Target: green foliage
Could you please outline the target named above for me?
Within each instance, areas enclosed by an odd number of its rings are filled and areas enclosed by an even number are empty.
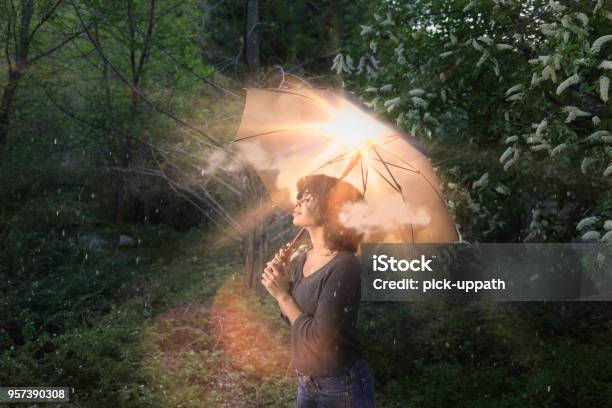
[[[146,228],[142,228],[140,232],[135,235],[141,240],[143,245],[154,248],[158,248],[169,242],[176,240],[181,236],[177,231],[170,227],[164,224],[160,224]]]
[[[175,262],[165,267],[161,256],[153,263],[146,264],[134,262],[132,250],[112,254],[109,250],[87,253],[83,248],[63,247],[58,241],[35,246],[39,248],[62,248],[65,256],[60,265],[52,265],[48,271],[27,270],[29,279],[11,278],[0,283],[4,311],[1,322],[0,345],[3,369],[0,378],[2,384],[72,386],[74,401],[97,406],[116,404],[123,406],[163,406],[154,400],[147,386],[146,377],[138,371],[143,357],[142,334],[150,317],[169,307],[211,298],[220,284],[236,266],[227,263],[222,267],[216,267],[204,258],[197,262],[197,254],[202,246],[201,235],[194,231],[181,239],[182,251],[172,249]],[[234,251],[230,248],[224,252],[231,258]],[[176,256],[189,251],[191,256]],[[149,248],[159,254],[159,248]],[[227,262],[228,258],[221,257],[220,261]]]
[[[612,396],[609,380],[612,371],[605,362],[612,355],[612,350],[604,339],[609,335],[610,327],[589,332],[583,337],[585,327],[563,333],[545,334],[548,326],[542,319],[541,326],[533,327],[533,322],[538,320],[538,310],[542,313],[541,318],[549,320],[555,316],[539,307],[526,308],[523,316],[512,311],[512,306],[493,304],[427,303],[402,304],[363,304],[360,316],[360,337],[366,348],[366,355],[374,377],[378,405],[388,407],[434,407],[443,406],[480,407],[498,406],[509,407],[522,406],[531,407],[568,405],[586,407],[603,403]],[[567,315],[564,322],[575,325],[579,318]],[[579,306],[567,307],[578,310]]]
[[[260,63],[263,69],[267,70],[276,65],[282,65],[286,70],[298,66],[309,74],[327,74],[331,52],[337,51],[340,46],[350,40],[356,40],[359,30],[359,22],[367,15],[377,2],[370,1],[298,2],[290,2],[274,0],[260,1],[258,32],[260,40]],[[208,46],[206,54],[210,62],[227,67],[227,63],[221,56],[228,55],[235,56],[238,51],[242,49],[244,40],[244,1],[231,0],[225,3],[225,7],[203,7],[205,25],[208,29],[203,35]],[[241,75],[244,69],[241,65],[235,68]]]
[[[373,107],[428,144],[434,158],[441,163],[439,169],[445,184],[450,181],[461,193],[450,205],[465,239],[496,241],[566,241],[590,237],[572,227],[587,216],[598,215],[601,222],[590,227],[592,239],[598,240],[607,232],[602,223],[612,217],[609,170],[612,153],[608,129],[612,119],[607,87],[609,73],[606,55],[612,45],[608,36],[612,13],[606,2],[561,4],[553,1],[506,2],[488,1],[462,2],[418,1],[381,2],[376,12],[362,27],[361,40],[345,44],[333,67]],[[486,174],[489,183],[473,185]]]

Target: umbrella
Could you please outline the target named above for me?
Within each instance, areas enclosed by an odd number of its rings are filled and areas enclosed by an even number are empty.
[[[248,88],[243,116],[234,142],[252,165],[265,186],[274,205],[289,213],[293,211],[297,190],[296,183],[303,175],[320,174],[341,178],[357,187],[364,195],[365,203],[360,203],[346,209],[342,221],[346,227],[356,228],[364,233],[363,242],[445,243],[458,241],[458,232],[449,214],[426,150],[415,138],[405,133],[388,121],[378,116],[350,93],[325,88],[275,89]]]

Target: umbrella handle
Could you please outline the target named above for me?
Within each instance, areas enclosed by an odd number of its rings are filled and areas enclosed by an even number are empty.
[[[306,229],[302,228],[294,238],[289,242],[279,249],[278,253],[280,258],[282,259],[283,263],[286,263],[287,261],[290,257],[297,243],[301,237],[306,231]],[[284,256],[280,256],[280,251],[282,250],[285,249],[286,251]]]

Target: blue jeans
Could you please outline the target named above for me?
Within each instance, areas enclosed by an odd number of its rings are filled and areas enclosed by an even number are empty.
[[[296,408],[375,408],[375,401],[373,380],[365,360],[360,358],[346,373],[338,376],[322,378],[313,378],[307,375],[298,374],[298,391]]]

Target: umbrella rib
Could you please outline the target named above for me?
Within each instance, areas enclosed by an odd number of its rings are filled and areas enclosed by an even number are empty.
[[[237,142],[252,138],[254,137],[261,136],[274,133],[278,133],[291,131],[310,130],[320,134],[327,139],[331,141],[333,141],[333,139],[327,136],[325,136],[325,133],[313,128],[289,128],[287,129],[283,129],[265,132],[251,135],[247,136],[237,139],[234,140],[234,142]]]
[[[395,167],[411,172],[419,174],[421,173],[417,170],[409,169],[405,167],[389,162],[384,162],[391,166]],[[374,160],[381,162],[382,162],[381,160],[374,158]]]
[[[348,155],[348,152],[345,152],[333,159],[330,159],[330,160],[326,162],[318,168],[311,172],[310,175],[311,175],[320,170],[324,167],[330,164],[343,160],[345,160],[347,155]]]
[[[373,167],[374,170],[378,173],[381,178],[385,181],[395,190],[401,195],[401,190],[397,190],[399,189],[381,173],[377,168]],[[403,195],[402,196],[403,198]]]
[[[327,162],[326,164],[330,164],[335,163],[340,161],[345,160],[347,159],[346,155],[348,154],[346,153],[345,153],[340,156],[334,159]]]
[[[378,144],[378,146],[382,146],[388,143],[399,138],[399,135],[395,134],[393,134],[383,141],[382,143]]]
[[[423,178],[431,187],[436,193],[443,204],[446,208],[446,203],[444,199],[438,190],[429,180],[427,180],[429,179],[422,174],[421,175]]]
[[[325,105],[322,109],[322,107],[319,106],[318,108],[324,111],[328,111],[324,108],[329,108],[331,105],[326,101],[322,99],[317,99],[312,97],[297,93],[284,90],[276,89],[271,89],[267,88],[261,90],[265,91],[283,93],[302,97],[310,100],[316,103],[316,104]]]
[[[413,168],[415,172],[420,173],[420,171],[411,164],[406,161],[400,157],[394,154],[388,150],[384,148],[380,145],[378,145],[379,148],[386,153],[395,158],[401,161],[408,166]]]
[[[367,164],[365,167],[365,182],[364,195],[365,197],[365,194],[367,187],[369,172],[369,167]]]
[[[401,187],[397,181],[388,167],[386,162],[383,160],[380,154],[376,148],[376,146],[372,146],[372,148],[382,163],[392,179],[396,186],[398,191],[401,193],[402,191]]]
[[[272,89],[262,89],[263,91],[272,92],[284,93],[297,96],[300,96],[304,98],[309,99],[315,102],[319,103],[322,102],[314,98],[304,95],[298,93],[290,92],[284,90]]]
[[[366,188],[366,181],[364,177],[363,160],[362,158],[360,161],[360,165],[362,184],[362,188],[363,192],[362,195],[365,196]]]
[[[444,199],[438,190],[424,174],[417,169],[415,171],[416,173],[421,175],[423,178],[431,187],[436,193],[443,204],[446,206],[446,203]],[[406,161],[385,149],[381,147],[381,149],[393,157],[398,159],[410,166],[413,167],[412,165],[406,162]]]

